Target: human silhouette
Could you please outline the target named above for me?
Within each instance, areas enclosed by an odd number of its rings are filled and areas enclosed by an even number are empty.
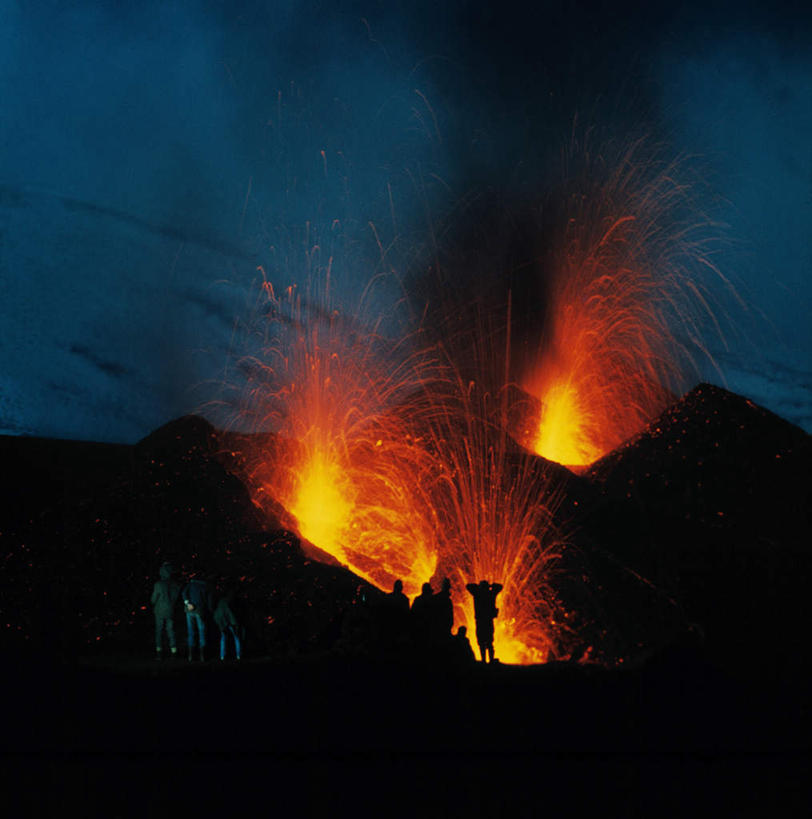
[[[407,647],[409,636],[409,599],[403,591],[403,581],[397,578],[394,582],[392,591],[384,597],[380,607],[379,616],[379,645],[385,652],[398,653]]]
[[[408,598],[403,591],[403,582],[400,578],[394,581],[392,592],[387,595],[387,602],[393,611],[409,612],[409,602]]]
[[[413,638],[418,649],[425,649],[430,642],[432,622],[434,597],[433,590],[429,582],[422,584],[421,593],[413,600],[410,612]]]
[[[182,594],[186,615],[187,627],[188,661],[192,661],[195,644],[199,643],[199,657],[200,661],[205,661],[206,629],[206,617],[211,613],[211,594],[208,583],[200,576],[192,578],[183,589]]]
[[[436,643],[445,643],[450,638],[453,625],[453,606],[451,596],[451,581],[446,576],[442,583],[441,589],[434,597],[432,601],[432,637]]]
[[[494,662],[494,627],[493,620],[499,614],[496,605],[496,597],[504,587],[498,583],[489,584],[487,580],[482,579],[478,584],[471,583],[467,584],[466,588],[474,599],[474,604],[476,627],[476,636],[482,662]]]
[[[159,569],[160,579],[155,582],[151,598],[155,621],[155,647],[158,660],[163,657],[163,635],[165,631],[171,654],[176,656],[177,650],[174,621],[174,616],[180,592],[180,585],[172,579],[172,565],[168,562],[164,562]]]
[[[236,659],[241,660],[241,625],[235,612],[237,608],[235,604],[235,593],[233,589],[229,589],[219,601],[214,613],[213,618],[220,631],[220,660],[225,661],[228,636],[231,636],[234,642]]]
[[[467,630],[466,626],[460,626],[457,631],[452,637],[452,646],[451,655],[454,662],[460,665],[475,662],[475,656],[467,635]]]

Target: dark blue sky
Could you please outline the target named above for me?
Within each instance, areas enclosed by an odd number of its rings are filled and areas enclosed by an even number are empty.
[[[368,225],[372,221],[387,252],[386,264],[415,286],[424,281],[428,250],[468,201],[487,196],[510,214],[555,199],[561,182],[562,151],[575,127],[599,144],[622,144],[644,133],[669,156],[682,156],[686,177],[699,180],[697,209],[726,224],[716,263],[737,285],[749,308],[735,315],[726,350],[714,341],[720,372],[710,375],[809,429],[812,425],[810,288],[812,269],[812,26],[791,4],[695,3],[668,8],[642,3],[516,3],[345,2],[140,2],[127,9],[115,2],[0,2],[0,317],[0,431],[130,441],[208,398],[208,381],[223,370],[235,321],[245,316],[258,264],[281,285],[303,278],[303,227],[309,220],[314,237],[336,258],[336,287],[349,302],[380,262]],[[487,235],[485,223],[466,227],[472,237]]]

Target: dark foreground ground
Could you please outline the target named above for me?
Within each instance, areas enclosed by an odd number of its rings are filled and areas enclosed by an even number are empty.
[[[345,815],[372,807],[372,815],[486,816],[563,814],[584,816],[584,810],[624,816],[683,815],[710,810],[721,815],[774,815],[775,799],[806,811],[810,757],[808,691],[739,683],[696,656],[677,650],[638,667],[619,670],[558,664],[537,667],[479,666],[452,668],[334,656],[286,661],[261,658],[222,664],[108,654],[86,659],[70,667],[26,659],[6,675],[7,720],[3,736],[4,774],[29,815],[58,816],[69,802],[81,805],[84,815],[164,815],[187,807],[205,815],[227,813],[246,801],[266,800],[262,814]]]

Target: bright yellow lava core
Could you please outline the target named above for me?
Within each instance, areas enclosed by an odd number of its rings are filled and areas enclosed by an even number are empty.
[[[591,464],[602,454],[590,439],[588,432],[591,426],[589,414],[582,405],[575,387],[570,382],[558,382],[546,391],[543,398],[543,407],[533,448],[536,453],[549,460],[568,466],[581,466]]]
[[[342,535],[350,525],[353,507],[352,502],[348,498],[348,488],[344,472],[337,463],[320,454],[316,454],[308,463],[298,487],[292,511],[299,523],[301,535],[324,550],[337,556],[342,554]]]

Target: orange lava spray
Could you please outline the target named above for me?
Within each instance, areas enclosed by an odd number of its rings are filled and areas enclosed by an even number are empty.
[[[500,422],[501,400],[474,383],[457,384],[456,406],[446,404],[436,418],[433,432],[440,469],[433,498],[438,520],[439,559],[438,576],[448,576],[452,581],[457,625],[464,621],[473,640],[475,629],[473,600],[464,587],[483,578],[505,586],[497,602],[500,613],[495,622],[495,655],[504,662],[524,664],[543,661],[556,654],[560,630],[553,581],[555,568],[565,543],[552,519],[560,500],[554,483],[539,460],[519,451]]]
[[[510,355],[504,327],[493,330],[493,316],[473,315],[468,332],[449,340],[445,350],[446,368],[442,382],[435,384],[427,397],[428,410],[421,415],[422,435],[434,458],[434,477],[428,499],[436,519],[438,546],[438,579],[446,575],[451,580],[456,624],[465,623],[472,640],[475,632],[473,601],[465,586],[485,579],[505,586],[497,601],[499,615],[495,621],[495,654],[501,661],[522,664],[542,662],[561,653],[566,616],[556,597],[554,578],[566,541],[553,519],[561,501],[560,488],[546,463],[522,450],[510,437],[508,421],[522,395],[507,379]],[[504,359],[497,351],[505,348]]]
[[[660,165],[647,157],[644,144],[638,142],[629,147],[610,168],[602,157],[590,158],[584,149],[584,176],[569,181],[573,192],[566,201],[566,224],[559,247],[552,254],[552,284],[544,331],[535,360],[527,367],[523,386],[542,401],[536,432],[522,443],[544,457],[569,466],[586,466],[640,431],[647,422],[665,407],[670,397],[685,388],[687,376],[697,372],[696,354],[705,354],[701,324],[715,321],[703,277],[706,270],[721,278],[710,257],[710,243],[702,234],[708,220],[698,219],[690,201],[690,189],[676,181],[679,164]]]
[[[426,453],[414,444],[393,409],[408,402],[431,366],[431,357],[410,352],[407,339],[392,341],[355,319],[361,308],[346,314],[331,302],[329,263],[322,292],[311,291],[304,297],[291,285],[279,298],[268,280],[262,283],[262,309],[257,310],[255,354],[243,360],[242,366],[250,375],[239,423],[277,434],[273,444],[248,453],[249,481],[256,496],[275,499],[290,517],[282,522],[297,530],[301,536],[369,581],[387,590],[397,577],[403,580],[407,594],[415,594],[437,565],[434,533],[421,508],[413,485]]]

